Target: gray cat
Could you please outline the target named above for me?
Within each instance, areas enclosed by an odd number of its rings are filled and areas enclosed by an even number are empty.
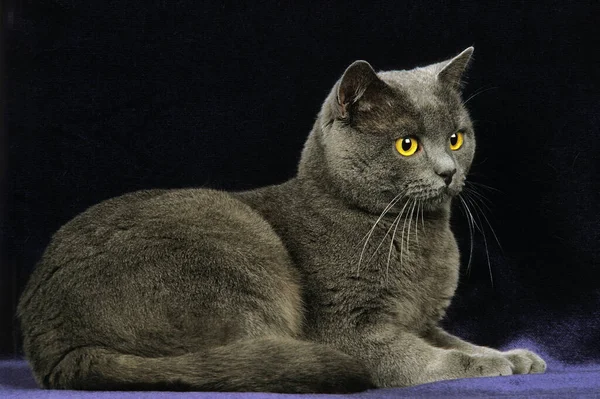
[[[303,392],[351,392],[377,387],[397,387],[448,379],[544,372],[546,365],[537,354],[521,349],[504,352],[473,345],[443,331],[438,325],[456,290],[460,255],[449,225],[451,199],[460,193],[474,155],[475,141],[472,123],[461,99],[461,77],[474,50],[470,47],[451,60],[407,71],[375,72],[367,62],[358,61],[349,66],[326,99],[304,148],[296,177],[285,183],[245,192],[229,193],[205,189],[153,190],[132,193],[95,205],[62,227],[53,238],[25,289],[18,310],[24,337],[24,348],[39,385],[48,388],[104,390],[187,390]]]

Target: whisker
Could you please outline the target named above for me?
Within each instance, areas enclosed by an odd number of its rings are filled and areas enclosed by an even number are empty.
[[[390,248],[389,248],[387,261],[386,268],[386,285],[388,284],[389,280],[389,268],[393,246],[397,229],[399,225],[400,220],[405,208],[408,203],[408,200],[407,202],[398,215],[394,222],[396,226],[393,231],[390,243]]]
[[[418,231],[419,212],[421,208],[421,201],[417,199],[417,209],[415,223],[415,236],[417,245],[419,244]]]
[[[490,209],[488,205],[486,204],[492,204],[491,200],[481,193],[477,191],[475,187],[469,187],[467,186],[463,188],[470,193],[478,197],[487,208]]]
[[[410,235],[412,219],[413,215],[417,202],[417,200],[415,199],[412,206],[409,218],[407,236],[407,253],[410,241]]]
[[[469,212],[467,208],[466,204],[461,195],[460,193],[458,197],[464,209],[464,213],[467,219],[470,237],[470,243],[469,258],[467,268],[467,274],[469,275],[471,270],[472,254],[473,254],[474,242],[473,238],[474,238],[472,222],[472,217]]]
[[[490,206],[486,202],[486,201],[490,203],[491,205],[491,201],[486,198],[485,199],[485,200],[481,198],[481,194],[472,189],[466,187],[465,186],[464,191],[465,196],[469,197],[473,202],[477,202],[478,206],[479,209],[482,214],[484,214],[484,209],[491,213],[493,212]]]
[[[394,221],[384,235],[379,244],[367,262],[367,263],[371,263],[370,262],[376,254],[379,249],[385,240],[389,233],[392,229],[396,220],[400,216],[397,216],[394,220]]]
[[[469,181],[469,183],[483,188],[501,193],[503,193],[502,191],[498,189],[482,183],[471,181]]]
[[[481,220],[478,215],[476,211],[475,213],[475,217],[476,216],[478,220],[480,225],[479,225],[474,221],[475,225],[477,228],[482,234],[487,260],[490,276],[492,287],[494,286],[490,259],[486,235],[485,234]],[[468,196],[465,196],[465,200],[472,205],[473,205],[473,203],[469,198]],[[474,207],[474,211],[476,210]]]
[[[421,214],[422,224],[422,230],[426,229],[425,228],[424,219],[424,213],[425,209],[424,208],[424,203],[423,205]]]
[[[464,100],[463,105],[465,105],[471,100],[477,96],[487,91],[495,89],[498,89],[498,87],[489,87],[487,88],[483,88],[478,90],[465,101]]]
[[[403,224],[403,226],[401,236],[401,240],[400,255],[401,267],[403,264],[404,244],[404,233],[406,225],[407,220],[405,217]]]
[[[361,242],[370,235],[375,228],[378,223],[384,216],[397,202],[402,194],[403,193],[400,193],[394,197],[388,204],[384,209],[380,215],[377,220],[369,231],[360,241]]]
[[[495,231],[490,222],[484,211],[479,205],[475,197],[470,197],[470,203],[476,207],[479,211],[479,212],[484,219],[491,231],[493,235],[496,242],[501,250],[504,251]],[[488,208],[490,207],[486,208],[491,212],[492,211]],[[480,218],[480,223],[482,224]]]
[[[363,256],[369,241],[377,225],[388,211],[400,200],[402,193],[398,193],[384,209],[372,227],[366,235],[361,240],[365,240],[359,259],[357,266],[357,278],[360,272],[360,268],[362,263]]]

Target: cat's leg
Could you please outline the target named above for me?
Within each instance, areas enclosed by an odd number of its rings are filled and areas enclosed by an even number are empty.
[[[56,364],[48,375],[37,380],[45,387],[56,389],[103,390],[236,391],[300,393],[346,393],[360,391],[374,387],[364,367],[351,357],[327,346],[283,337],[264,337],[244,340],[202,351],[174,356],[147,357],[123,353],[103,347],[82,347],[70,351]]]
[[[531,351],[524,349],[515,349],[503,352],[487,347],[472,344],[446,332],[441,328],[436,326],[430,329],[425,335],[425,339],[433,345],[440,348],[458,350],[470,354],[485,356],[491,355],[502,356],[512,363],[512,370],[514,374],[543,373],[546,369],[546,363],[540,356]]]
[[[479,355],[469,354],[462,351],[435,347],[424,339],[410,332],[401,330],[394,327],[383,326],[379,328],[370,328],[370,332],[338,337],[336,345],[345,352],[360,359],[367,367],[377,387],[390,387],[407,386],[432,382],[442,380],[477,377],[504,376],[512,374],[512,363],[504,357],[499,355]]]

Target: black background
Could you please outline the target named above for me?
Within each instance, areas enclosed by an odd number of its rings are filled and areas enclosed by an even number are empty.
[[[472,44],[476,49],[465,92],[474,119],[478,136],[478,151],[471,180],[499,189],[478,188],[491,202],[487,215],[502,245],[501,250],[487,224],[485,230],[490,260],[488,265],[483,234],[476,234],[472,272],[465,272],[446,325],[480,344],[499,345],[524,334],[535,339],[556,357],[574,362],[600,358],[600,247],[599,243],[600,65],[595,58],[600,46],[600,9],[593,1],[370,2],[313,2],[310,6],[281,2],[254,2],[250,5],[185,0],[136,2],[55,0],[18,2],[12,1],[3,3],[5,117],[0,168],[3,193],[0,353],[11,356],[20,352],[14,312],[17,296],[53,232],[76,214],[104,199],[141,188],[206,186],[227,189],[245,189],[283,181],[294,174],[302,145],[324,98],[345,67],[356,59],[366,59],[378,70],[411,68],[449,58]],[[468,252],[468,228],[458,207],[453,222],[462,247]]]

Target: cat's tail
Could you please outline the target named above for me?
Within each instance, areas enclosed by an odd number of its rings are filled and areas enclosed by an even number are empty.
[[[228,391],[257,391],[291,393],[344,393],[361,391],[374,387],[365,368],[355,359],[328,346],[285,338],[265,338],[241,341],[201,352],[167,357],[146,357],[124,354],[98,347],[81,347],[70,352],[46,375],[37,375],[38,381],[46,388],[94,390],[167,390]]]

